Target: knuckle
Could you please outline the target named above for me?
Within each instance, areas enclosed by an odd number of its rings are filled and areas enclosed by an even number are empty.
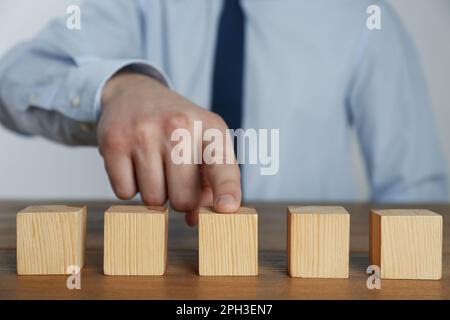
[[[128,200],[134,197],[135,193],[135,191],[131,189],[133,188],[128,188],[122,185],[117,185],[114,189],[117,197],[122,200]]]
[[[127,146],[126,138],[127,136],[123,129],[119,127],[113,127],[106,129],[102,134],[100,139],[101,143],[100,144],[101,148],[107,151],[119,151],[124,150]]]
[[[220,128],[227,127],[227,126],[224,120],[221,116],[217,114],[212,112],[208,112],[206,119],[209,124],[210,127],[216,128]]]
[[[184,113],[178,112],[180,113],[175,113],[170,115],[164,122],[164,125],[165,133],[170,136],[175,129],[186,129],[190,127],[190,120],[188,116]]]
[[[146,205],[155,206],[163,206],[166,201],[165,195],[162,193],[158,194],[144,194],[142,195],[142,199]]]
[[[138,145],[146,145],[150,143],[150,142],[154,140],[157,132],[156,131],[155,125],[150,121],[146,119],[143,119],[134,125],[135,141]]]
[[[235,196],[236,198],[240,198],[241,196],[241,189],[240,182],[235,180],[231,180],[219,181],[213,184],[213,189],[217,192],[215,193],[226,194],[231,194]]]
[[[179,193],[181,194],[176,194],[171,197],[171,206],[177,211],[190,211],[196,209],[197,205],[197,202],[190,197],[186,196],[187,193]]]

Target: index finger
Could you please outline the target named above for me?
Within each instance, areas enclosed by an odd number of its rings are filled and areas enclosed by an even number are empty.
[[[223,120],[219,120],[208,124],[205,129],[202,145],[203,155],[203,170],[213,193],[213,203],[214,211],[221,213],[232,213],[237,211],[241,204],[242,192],[241,194],[240,169],[235,158],[231,137]]]

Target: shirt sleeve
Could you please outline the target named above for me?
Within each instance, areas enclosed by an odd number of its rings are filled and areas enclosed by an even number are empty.
[[[381,7],[382,17],[382,26],[381,30],[365,31],[359,57],[356,61],[354,76],[349,92],[349,115],[358,135],[366,165],[371,191],[371,200],[375,202],[436,202],[448,200],[448,184],[447,175],[426,86],[415,47],[393,10],[387,4]]]
[[[32,135],[40,135],[56,141],[68,144],[96,144],[95,125],[100,115],[101,92],[108,79],[120,70],[127,68],[155,78],[168,85],[167,78],[159,67],[150,61],[144,59],[144,37],[143,32],[144,18],[138,1],[122,0],[113,1],[103,0],[89,0],[81,4],[81,30],[71,30],[66,27],[66,16],[53,21],[33,39],[14,48],[0,61],[0,121],[8,128],[23,134]]]

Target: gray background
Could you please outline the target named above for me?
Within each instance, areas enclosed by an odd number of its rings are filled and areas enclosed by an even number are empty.
[[[76,199],[113,198],[103,166],[102,160],[95,148],[71,148],[48,142],[40,138],[22,138],[0,127],[0,199],[53,199],[57,198]],[[390,2],[396,9],[413,37],[421,56],[433,104],[434,112],[446,158],[448,171],[450,172],[450,128],[447,124],[450,119],[450,0],[391,0]],[[79,3],[73,0],[0,0],[0,55],[16,43],[30,37],[55,15],[64,15],[68,5]],[[357,146],[354,144],[354,160],[357,178],[360,185],[360,200],[366,199],[368,193],[365,175]]]

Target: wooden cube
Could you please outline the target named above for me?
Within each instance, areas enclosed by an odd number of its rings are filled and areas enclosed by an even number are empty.
[[[58,205],[53,206],[31,206],[19,212],[16,219],[17,227],[17,274],[22,275],[40,275],[67,274],[71,272],[68,268],[70,266],[77,266],[81,268],[84,266],[87,209],[85,207]]]
[[[397,209],[395,210],[372,210],[370,217],[370,264],[381,267],[381,277],[387,279],[423,279],[436,280],[441,278],[442,268],[443,228],[442,216],[427,210],[413,210]]]
[[[350,217],[347,211],[342,207],[320,206],[307,206],[305,207],[288,207],[288,272],[291,277],[318,278],[348,278],[349,268],[349,248],[350,226]]]
[[[257,214],[255,209],[242,207],[235,213],[227,214],[215,213],[209,208],[201,208],[199,214],[199,274],[202,276],[254,276],[258,274],[258,237]]]
[[[168,216],[168,209],[163,207],[127,206],[113,206],[105,212],[104,231],[104,271],[105,275],[163,275],[166,269],[167,261]]]

